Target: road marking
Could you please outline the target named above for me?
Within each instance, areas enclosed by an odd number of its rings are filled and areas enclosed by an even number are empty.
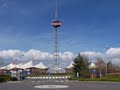
[[[27,77],[27,79],[67,79],[71,77],[69,76],[65,76],[59,77],[61,76],[57,77],[54,77],[56,76],[50,77],[44,76],[42,77]]]
[[[62,85],[37,85],[39,86],[34,86],[34,88],[42,88],[46,89],[50,88],[50,89],[63,88],[68,88],[70,86]]]
[[[22,83],[22,81],[7,81],[7,83]]]

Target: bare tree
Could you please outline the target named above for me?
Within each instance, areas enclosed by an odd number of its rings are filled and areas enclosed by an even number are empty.
[[[110,60],[107,64],[107,71],[108,75],[110,73],[118,73],[119,71],[119,67],[115,65],[114,66]]]
[[[103,59],[99,57],[98,59],[97,57],[96,66],[97,66],[96,71],[97,73],[100,77],[105,76],[106,70],[106,65]]]

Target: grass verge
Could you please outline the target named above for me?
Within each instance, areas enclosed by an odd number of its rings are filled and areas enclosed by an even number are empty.
[[[78,78],[72,77],[68,80],[72,80],[85,81],[109,81],[116,82],[120,82],[120,76],[114,76],[110,75],[108,76],[96,78]]]

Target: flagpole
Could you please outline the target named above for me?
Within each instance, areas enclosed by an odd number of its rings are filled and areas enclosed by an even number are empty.
[[[32,54],[32,75],[33,73],[33,66],[34,54]]]

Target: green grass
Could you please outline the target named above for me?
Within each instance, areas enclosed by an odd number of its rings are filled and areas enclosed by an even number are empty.
[[[98,78],[77,78],[73,77],[69,79],[71,80],[75,80],[82,81],[109,81],[116,82],[120,82],[120,76],[109,75],[109,76],[102,77]]]
[[[100,78],[80,78],[79,81],[109,81],[120,82],[120,79],[116,78],[109,78],[104,77]]]

